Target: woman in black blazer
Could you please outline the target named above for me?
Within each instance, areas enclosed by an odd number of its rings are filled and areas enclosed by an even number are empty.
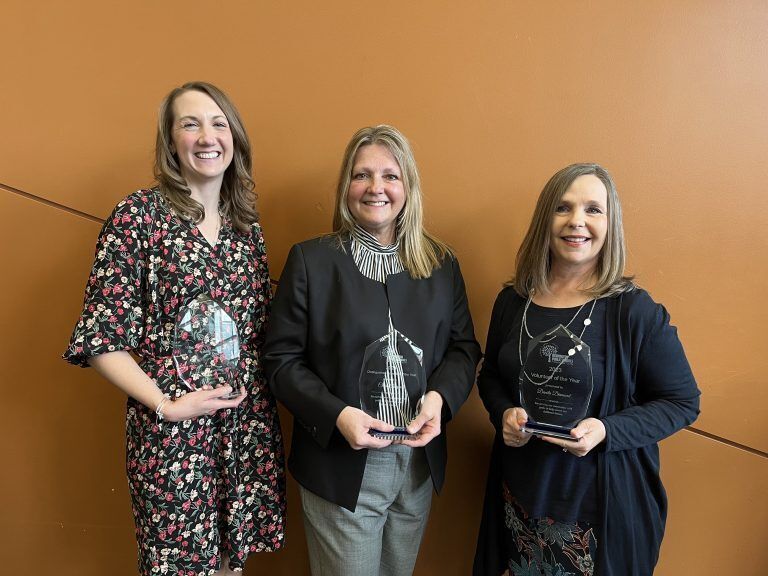
[[[289,468],[300,485],[312,574],[411,575],[429,509],[432,486],[439,491],[444,481],[447,451],[444,424],[454,416],[469,394],[480,356],[458,262],[446,246],[423,230],[419,175],[406,137],[388,125],[359,129],[346,148],[338,184],[333,234],[293,245],[278,287],[263,359],[274,395],[295,415]],[[361,410],[359,382],[366,347],[394,329],[422,350],[427,386],[418,412],[406,427],[412,438],[396,440],[374,436],[373,431],[392,432],[393,426]]]

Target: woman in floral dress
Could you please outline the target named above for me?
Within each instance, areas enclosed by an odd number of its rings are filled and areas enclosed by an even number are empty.
[[[225,575],[242,569],[250,552],[279,550],[283,540],[285,504],[282,440],[275,403],[264,381],[260,356],[270,297],[270,284],[264,244],[254,205],[250,144],[238,112],[224,93],[210,84],[194,82],[173,90],[160,107],[155,162],[156,188],[135,192],[120,202],[105,223],[97,244],[95,261],[86,289],[83,311],[64,357],[73,364],[94,367],[101,375],[127,393],[127,469],[138,544],[140,574]],[[234,321],[239,335],[239,359],[231,381],[219,387],[181,377],[190,366],[174,358],[176,325],[187,305],[201,299],[214,299]]]

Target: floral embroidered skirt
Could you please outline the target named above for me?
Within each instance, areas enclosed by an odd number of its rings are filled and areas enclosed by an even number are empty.
[[[594,572],[594,559],[596,555],[597,545],[594,526],[585,522],[569,524],[556,521],[550,518],[530,518],[504,485],[505,540],[506,556],[508,560],[507,568],[501,576],[592,576]]]

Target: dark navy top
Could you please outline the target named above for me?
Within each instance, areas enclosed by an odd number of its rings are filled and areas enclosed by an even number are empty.
[[[564,451],[559,447],[542,441],[534,437],[523,447],[507,447],[506,451],[514,451],[513,458],[504,458],[504,480],[511,494],[531,518],[548,517],[561,522],[582,522],[597,523],[599,517],[597,483],[597,452],[595,448],[582,459]],[[582,339],[591,349],[593,388],[586,417],[594,417],[598,415],[604,387],[605,373],[606,299],[598,299],[592,312],[591,323],[584,331]],[[531,303],[526,315],[528,331],[534,337],[561,324],[565,326],[573,319],[568,327],[577,337],[582,333],[584,319],[589,317],[592,306],[591,301],[579,311],[579,307],[567,308],[547,308]],[[500,374],[510,389],[511,397],[519,399],[520,352],[518,348],[522,317],[513,324],[500,350],[497,360]],[[524,362],[530,339],[523,328],[521,347]]]

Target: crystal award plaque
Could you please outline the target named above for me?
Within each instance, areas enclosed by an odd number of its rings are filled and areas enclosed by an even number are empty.
[[[366,347],[359,380],[361,407],[369,415],[395,426],[392,432],[370,431],[373,436],[384,439],[415,439],[407,432],[406,427],[419,412],[426,389],[427,380],[423,366],[423,351],[398,331],[390,327],[388,334],[375,341]]]
[[[561,324],[535,337],[529,342],[527,354],[519,378],[520,402],[529,416],[523,430],[537,434],[575,440],[569,433],[586,415],[593,388],[590,347],[566,327]]]
[[[240,387],[237,383],[238,368],[240,353],[240,344],[236,323],[218,302],[205,295],[201,295],[181,309],[175,328],[173,353],[173,357],[179,380],[191,391],[197,390],[206,385],[214,388],[230,384],[233,389],[231,394],[221,398],[232,398],[238,396]]]

